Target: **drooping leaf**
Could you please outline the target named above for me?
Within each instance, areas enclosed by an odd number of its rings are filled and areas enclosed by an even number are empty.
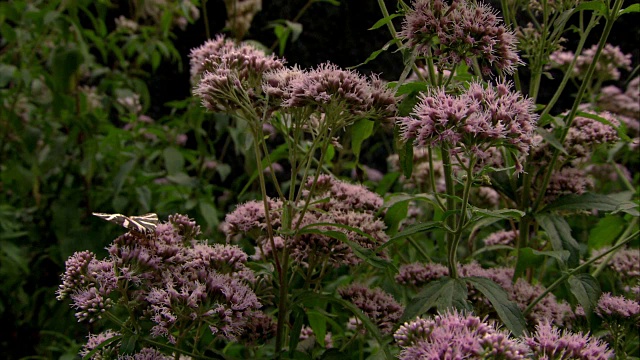
[[[569,267],[574,267],[578,265],[579,259],[579,245],[575,239],[571,236],[571,229],[568,223],[563,217],[547,214],[538,214],[535,218],[538,223],[544,230],[547,234],[555,251],[559,251],[568,250],[570,254],[567,262]]]
[[[543,208],[540,212],[548,212],[556,210],[593,210],[593,209],[612,212],[621,211],[628,213],[634,216],[638,216],[637,205],[632,202],[627,202],[615,199],[613,197],[601,194],[589,193],[585,193],[580,195],[569,195],[563,196],[557,199]],[[628,203],[633,204],[629,210],[626,205]]]
[[[526,322],[524,317],[517,304],[509,300],[507,293],[497,284],[488,278],[478,277],[463,278],[465,280],[484,295],[491,303],[502,321],[516,337],[522,336],[526,328]]]
[[[601,294],[600,286],[596,279],[587,273],[580,273],[582,274],[572,275],[567,279],[571,293],[575,296],[587,315],[591,313],[596,307]]]
[[[351,128],[351,144],[353,152],[356,157],[356,161],[359,161],[359,158],[363,141],[370,137],[373,131],[374,122],[367,119],[361,119],[354,124]]]

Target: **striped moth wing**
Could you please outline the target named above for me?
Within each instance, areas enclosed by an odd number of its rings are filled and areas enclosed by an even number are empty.
[[[153,213],[137,216],[126,216],[121,214],[93,213],[93,215],[103,219],[104,220],[120,225],[131,231],[143,234],[148,235],[154,232],[158,223],[158,218],[157,214]]]

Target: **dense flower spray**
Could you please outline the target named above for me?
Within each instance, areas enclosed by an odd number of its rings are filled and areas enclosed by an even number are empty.
[[[481,83],[473,82],[468,90],[457,96],[446,93],[444,89],[436,89],[420,96],[420,100],[410,116],[397,119],[401,130],[401,137],[405,140],[411,140],[418,146],[446,146],[450,148],[459,147],[461,151],[484,158],[489,148],[502,145],[515,148],[526,154],[530,148],[538,116],[533,113],[533,102],[519,93],[511,91],[511,84],[502,82],[484,87]]]
[[[507,74],[513,73],[520,60],[515,49],[516,39],[515,35],[504,26],[494,10],[480,2],[461,0],[456,0],[450,5],[441,0],[417,0],[412,3],[412,8],[406,14],[400,36],[407,40],[407,46],[417,49],[421,55],[428,56],[433,54],[441,69],[451,69],[463,61],[470,67],[474,58],[478,60],[483,74],[490,74],[492,66]]]
[[[567,331],[561,331],[556,327],[547,322],[541,322],[536,327],[535,333],[525,338],[525,342],[531,350],[535,359],[556,359],[561,360],[568,359],[595,360],[604,360],[612,358],[614,354],[608,349],[606,344],[591,336]]]
[[[376,214],[383,204],[381,197],[363,187],[338,180],[328,175],[320,175],[316,184],[316,190],[311,198],[311,205],[300,222],[300,228],[312,227],[321,231],[337,231],[346,235],[347,239],[367,249],[372,249],[386,242],[389,238],[384,232],[385,224]],[[343,265],[356,265],[362,261],[353,251],[350,246],[341,241],[319,232],[310,232],[287,239],[287,244],[292,258],[298,263],[305,265],[327,262],[336,267]],[[229,237],[239,233],[252,236],[256,241],[256,258],[261,259],[271,257],[273,249],[266,236],[266,222],[264,206],[261,202],[251,201],[237,207],[234,211],[228,214],[225,220],[227,224],[225,231]],[[269,206],[271,213],[271,226],[277,231],[281,226],[283,204],[280,200],[269,199]],[[278,249],[284,248],[284,237],[276,236],[273,241]],[[309,190],[312,185],[311,180],[305,187]],[[305,189],[304,196],[309,195]],[[354,231],[349,228],[359,229]],[[294,223],[300,219],[294,219]]]
[[[168,222],[158,225],[154,233],[148,236],[129,232],[117,238],[108,249],[109,259],[99,260],[89,251],[77,252],[67,260],[58,295],[59,300],[70,298],[79,321],[113,320],[116,316],[108,311],[123,307],[136,316],[122,325],[121,331],[130,331],[128,323],[148,327],[152,337],[165,338],[168,342],[179,346],[179,339],[202,332],[203,323],[213,336],[229,340],[238,338],[249,328],[256,328],[250,320],[262,305],[251,287],[256,282],[256,276],[245,264],[248,256],[236,246],[224,245],[208,245],[194,239],[201,231],[194,221],[183,215],[171,215]]]
[[[485,359],[489,358],[502,359],[525,359],[529,351],[527,347],[515,339],[511,338],[507,332],[497,329],[496,325],[490,324],[478,317],[453,311],[453,312],[437,315],[432,318],[420,318],[404,324],[394,333],[394,339],[402,349],[399,358],[403,360],[424,359]]]
[[[404,307],[397,302],[391,295],[378,288],[374,289],[370,289],[365,286],[358,284],[352,284],[337,290],[342,298],[351,302],[376,324],[383,334],[390,333],[396,325],[402,314]]]

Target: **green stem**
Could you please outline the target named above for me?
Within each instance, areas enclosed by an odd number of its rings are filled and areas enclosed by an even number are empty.
[[[457,268],[457,248],[458,248],[466,218],[466,212],[468,204],[470,192],[473,182],[473,169],[475,165],[475,157],[470,154],[469,166],[467,169],[467,178],[464,186],[462,203],[457,225],[454,233],[451,247],[449,249],[449,264],[452,264],[453,268]],[[452,278],[457,278],[457,271],[451,273]]]
[[[211,39],[211,35],[209,21],[207,10],[207,0],[203,0],[202,2],[202,6],[203,20],[205,24],[205,35],[207,39]]]
[[[622,241],[617,245],[613,247],[607,251],[603,253],[598,256],[591,259],[570,271],[566,273],[548,287],[547,287],[543,293],[542,293],[528,305],[523,312],[525,316],[530,313],[534,306],[542,300],[548,294],[565,281],[571,276],[579,272],[583,269],[589,266],[596,261],[612,252],[613,252],[625,245],[635,238],[640,232],[640,231],[636,231],[635,233],[629,236]]]
[[[454,198],[455,192],[453,180],[451,157],[448,145],[442,145],[440,150],[443,164],[443,169],[447,196],[445,212],[452,211],[455,209],[455,203]],[[455,219],[455,215],[450,215],[444,220],[447,227],[445,235],[445,241],[447,245],[447,252],[449,255],[449,261],[448,265],[449,269],[449,275],[454,279],[458,277],[456,264],[451,262],[451,255],[454,239],[452,229],[454,229]]]
[[[580,104],[592,77],[599,59],[601,52],[605,45],[614,23],[614,21],[622,5],[623,0],[615,0],[614,4],[607,18],[606,23],[599,41],[597,49],[592,61],[587,70],[584,80],[579,89],[572,107],[566,118],[566,124],[562,131],[560,142],[563,143],[566,137],[578,110]],[[542,202],[554,168],[560,153],[560,150],[554,148],[553,156],[544,177],[542,185],[539,189],[536,199],[532,208],[534,212],[537,210]]]

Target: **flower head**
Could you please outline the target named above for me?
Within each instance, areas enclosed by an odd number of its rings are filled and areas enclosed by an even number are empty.
[[[621,296],[613,296],[609,293],[605,293],[601,295],[595,310],[596,314],[603,318],[614,317],[625,318],[636,317],[640,312],[640,305],[637,301],[626,299]]]
[[[399,358],[403,360],[418,359],[482,359],[489,358],[512,359],[525,359],[528,352],[527,347],[509,336],[507,332],[497,329],[496,326],[488,323],[478,317],[453,311],[430,318],[418,318],[401,326],[394,334],[394,338],[402,349]]]
[[[202,99],[203,106],[212,111],[222,110],[230,112],[242,111],[244,116],[249,117],[245,112],[256,104],[262,92],[262,78],[264,73],[284,67],[284,61],[271,55],[267,56],[261,51],[248,45],[230,46],[223,43],[201,63],[204,71],[199,83],[194,90],[194,94]]]
[[[572,333],[566,330],[562,332],[559,329],[547,322],[541,322],[536,327],[536,331],[533,335],[525,337],[525,342],[531,350],[536,358],[571,359],[596,360],[605,360],[613,357],[613,353],[607,349],[607,345],[596,338],[578,333]]]
[[[408,46],[417,48],[422,55],[429,56],[431,47],[441,69],[450,69],[462,61],[471,64],[471,60],[475,58],[479,60],[483,73],[489,74],[493,66],[507,74],[514,73],[516,65],[521,62],[516,51],[516,36],[504,26],[495,12],[487,5],[480,2],[461,0],[455,1],[450,5],[441,0],[415,0],[412,5],[413,9],[407,12],[400,35],[407,40]]]
[[[342,298],[348,300],[356,306],[379,327],[383,334],[390,333],[400,318],[404,309],[390,294],[386,293],[379,288],[371,289],[359,284],[353,284],[346,287],[338,289],[338,292]]]
[[[425,146],[438,146],[445,143],[452,147],[459,146],[482,157],[487,147],[502,145],[514,147],[526,154],[531,146],[537,118],[533,111],[533,102],[517,92],[512,92],[510,83],[498,83],[485,88],[479,83],[472,83],[467,91],[458,96],[448,94],[442,89],[433,90],[421,96],[410,117],[399,118],[398,122],[401,128],[401,137],[406,140],[413,140],[416,145]]]
[[[292,68],[285,68],[266,74],[263,87],[263,91],[285,108],[297,108],[306,107],[315,112],[330,114],[331,128],[338,128],[349,125],[359,118],[382,119],[391,117],[395,114],[396,102],[393,91],[387,89],[384,83],[376,76],[367,78],[351,70],[344,70],[331,63],[324,63],[314,69],[302,71],[296,67]]]

